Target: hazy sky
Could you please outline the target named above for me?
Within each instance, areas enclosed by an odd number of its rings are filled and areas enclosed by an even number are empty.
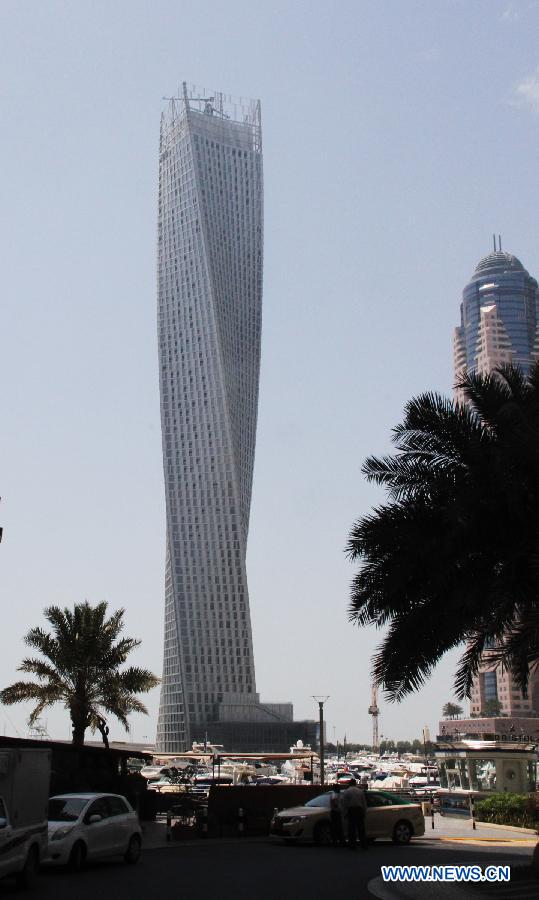
[[[360,0],[321,2],[83,0],[68,2],[0,0],[1,356],[0,520],[5,530],[0,552],[1,627],[0,687],[12,682],[24,650],[22,637],[48,604],[70,605],[84,599],[126,607],[127,632],[144,640],[135,660],[161,674],[165,521],[157,369],[155,276],[157,149],[162,97],[174,93],[182,81],[262,100],[265,180],[265,279],[260,408],[248,561],[258,691],[267,701],[293,700],[298,719],[317,715],[312,694],[327,693],[328,737],[369,740],[369,658],[379,636],[347,624],[348,586],[354,570],[342,552],[353,521],[383,499],[382,492],[364,483],[359,468],[367,454],[384,452],[407,399],[426,388],[450,392],[452,381],[451,341],[463,287],[496,231],[534,276],[538,275],[539,4],[530,0]],[[427,723],[434,729],[442,704],[451,698],[454,655],[441,663],[427,688],[399,706],[381,703],[381,734],[413,739]],[[133,739],[154,738],[159,690],[149,695],[150,716],[133,718]],[[27,708],[0,707],[0,730],[26,734]],[[69,737],[68,715],[60,707],[44,717],[52,736]]]

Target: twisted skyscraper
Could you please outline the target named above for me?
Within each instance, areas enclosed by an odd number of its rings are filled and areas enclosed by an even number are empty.
[[[241,708],[255,702],[255,676],[245,561],[254,461],[260,358],[263,246],[262,225],[263,193],[260,104],[254,101],[235,104],[223,95],[196,100],[184,85],[183,96],[171,100],[161,122],[158,227],[158,327],[162,425],[167,525],[164,665],[158,728],[158,746],[163,750],[184,750],[190,743],[196,725],[204,727],[223,716],[220,707]]]

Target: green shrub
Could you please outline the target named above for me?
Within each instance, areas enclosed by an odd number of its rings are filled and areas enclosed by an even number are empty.
[[[476,803],[476,820],[511,826],[537,828],[535,801],[527,795],[508,793],[499,793]]]

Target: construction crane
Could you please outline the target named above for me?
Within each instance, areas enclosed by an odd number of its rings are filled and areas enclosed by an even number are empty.
[[[378,725],[379,709],[377,701],[377,686],[373,683],[371,691],[371,704],[368,709],[368,713],[372,716],[372,739],[373,751],[375,752],[379,750],[379,732]]]

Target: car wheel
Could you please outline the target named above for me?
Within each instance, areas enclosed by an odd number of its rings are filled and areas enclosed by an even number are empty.
[[[407,844],[410,842],[413,832],[411,825],[406,821],[399,821],[395,826],[393,832],[393,843],[401,845]]]
[[[136,864],[140,858],[141,852],[141,840],[138,834],[133,834],[130,839],[127,850],[124,856],[125,861],[129,864]]]
[[[330,824],[327,822],[319,822],[314,829],[314,835],[313,835],[315,844],[326,846],[332,844],[332,832]]]
[[[73,846],[70,853],[68,863],[68,867],[71,872],[78,872],[83,868],[85,860],[86,853],[84,845],[81,841],[77,841]]]

